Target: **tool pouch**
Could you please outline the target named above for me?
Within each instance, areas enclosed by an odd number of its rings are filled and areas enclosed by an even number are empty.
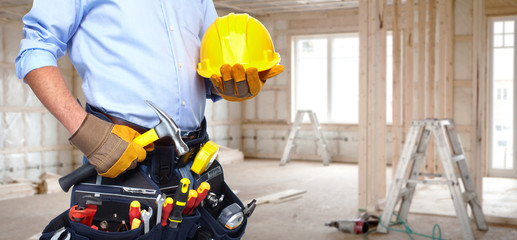
[[[229,187],[224,180],[224,176],[222,168],[218,161],[215,161],[211,166],[204,174],[200,175],[196,182],[199,186],[200,182],[207,181],[211,186],[211,192],[218,196],[224,195],[223,200],[214,207],[209,204],[205,198],[205,200],[202,207],[197,208],[201,214],[200,221],[200,227],[196,235],[195,239],[200,240],[207,240],[211,239],[220,240],[236,240],[241,238],[244,234],[247,223],[247,217],[244,218],[240,226],[231,230],[226,228],[224,225],[217,221],[217,219],[223,209],[231,204],[236,203],[244,210],[244,206],[241,201],[233,192]]]
[[[176,240],[197,239],[202,240],[206,236],[212,236],[205,239],[225,239],[232,240],[241,238],[244,233],[247,221],[245,218],[240,226],[232,230],[228,230],[216,220],[223,208],[237,202],[242,209],[245,209],[242,203],[224,181],[223,171],[221,166],[216,160],[208,170],[200,175],[192,174],[188,161],[182,162],[176,157],[172,147],[166,148],[156,145],[153,154],[148,154],[148,158],[136,168],[125,173],[113,179],[96,176],[90,178],[79,184],[76,184],[72,190],[71,206],[76,205],[83,196],[94,196],[102,198],[104,206],[99,206],[94,218],[93,225],[103,220],[111,221],[115,223],[129,214],[129,205],[132,200],[138,200],[144,210],[148,207],[153,207],[153,215],[150,219],[150,230],[147,234],[143,234],[142,223],[139,229],[121,232],[113,232],[111,228],[106,232],[93,229],[83,224],[71,221],[68,215],[69,210],[64,212],[49,223],[43,232],[40,239],[138,239],[167,239]],[[156,222],[157,207],[155,201],[158,195],[164,194],[173,197],[180,179],[187,176],[191,181],[191,185],[195,190],[204,180],[210,184],[212,192],[218,196],[225,195],[224,200],[219,203],[217,207],[206,207],[198,206],[192,214],[184,216],[182,221],[177,228],[163,227]],[[198,148],[209,139],[206,133],[206,123],[203,119],[201,134],[196,138],[185,142],[191,150]],[[103,120],[110,121],[106,116],[87,105],[86,110]],[[104,207],[105,202],[108,207]]]
[[[51,221],[47,227],[43,231],[40,239],[77,239],[81,240],[94,239],[119,240],[128,239],[160,239],[159,235],[155,237],[150,234],[142,235],[143,227],[142,223],[137,229],[120,232],[116,231],[121,225],[123,220],[129,222],[128,208],[130,203],[120,199],[104,200],[102,206],[98,206],[98,210],[93,219],[92,225],[99,226],[100,221],[106,220],[108,223],[107,231],[97,230],[81,223],[72,221],[69,216],[70,208]],[[126,215],[112,214],[116,212],[126,212]],[[129,223],[126,223],[127,227],[130,228]],[[144,207],[148,206],[142,205]]]

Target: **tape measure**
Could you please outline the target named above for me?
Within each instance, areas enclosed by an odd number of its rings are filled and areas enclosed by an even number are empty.
[[[198,152],[195,158],[191,167],[191,171],[199,175],[200,174],[207,170],[215,159],[219,151],[219,146],[214,143],[215,142],[209,141],[208,140]]]

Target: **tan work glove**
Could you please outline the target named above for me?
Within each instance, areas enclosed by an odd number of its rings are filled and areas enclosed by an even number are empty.
[[[151,152],[154,148],[154,144],[148,144],[145,148],[133,142],[133,139],[141,135],[134,130],[126,126],[113,124],[102,120],[89,113],[80,127],[69,139],[70,143],[83,152],[88,160],[96,169],[100,176],[114,178],[125,171],[135,168],[138,162],[143,161],[146,157],[146,150]]]
[[[256,68],[249,68],[245,70],[241,64],[235,64],[232,68],[229,64],[225,64],[220,68],[221,76],[214,74],[211,76],[211,80],[218,93],[225,99],[229,101],[243,101],[255,97],[261,90],[266,80],[279,74],[284,70],[284,65],[277,65],[267,71],[258,72]]]

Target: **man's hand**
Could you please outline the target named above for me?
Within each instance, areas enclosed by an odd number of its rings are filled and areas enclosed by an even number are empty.
[[[214,74],[211,76],[211,80],[219,94],[225,99],[229,101],[243,101],[255,97],[261,90],[266,80],[279,74],[284,70],[284,65],[277,65],[267,71],[258,72],[256,68],[249,68],[245,70],[241,64],[235,64],[232,68],[229,64],[225,64],[220,68],[221,76]]]
[[[146,150],[151,152],[154,148],[154,144],[149,144],[145,148],[133,142],[134,138],[138,137],[140,134],[134,130],[126,126],[118,125],[104,121],[90,114],[88,114],[79,128],[72,136],[69,140],[71,144],[75,146],[84,153],[89,161],[96,169],[100,176],[114,178],[127,170],[135,168],[138,162],[143,161],[146,157]]]

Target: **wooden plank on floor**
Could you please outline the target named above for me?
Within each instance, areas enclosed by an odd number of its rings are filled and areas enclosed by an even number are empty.
[[[22,182],[18,183],[0,184],[0,200],[15,198],[20,198],[34,195],[37,191],[36,190],[36,185],[30,182]]]
[[[288,199],[292,200],[296,198],[296,197],[306,193],[308,191],[304,190],[292,189],[288,189],[283,191],[256,198],[256,205],[260,205],[269,203],[273,203],[282,202]],[[251,202],[249,201],[244,201],[247,202]]]

